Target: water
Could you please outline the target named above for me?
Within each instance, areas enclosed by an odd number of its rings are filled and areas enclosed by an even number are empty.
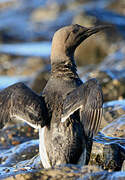
[[[0,76],[0,90],[1,90],[15,83],[20,82],[24,82],[25,83],[29,82],[29,78],[27,77],[15,76],[17,77],[13,76],[15,77],[5,76]]]
[[[50,56],[51,48],[51,43],[49,42],[33,42],[31,43],[22,43],[18,44],[20,43],[14,44],[0,44],[0,53],[4,53],[12,55],[25,56],[29,56],[42,57],[46,58]]]

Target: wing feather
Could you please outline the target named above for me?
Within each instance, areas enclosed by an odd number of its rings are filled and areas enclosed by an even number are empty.
[[[63,111],[62,118],[63,122],[68,119],[68,117],[72,114],[77,110],[79,110],[80,118],[81,123],[83,124],[85,135],[88,137],[92,137],[98,132],[101,121],[102,113],[103,97],[102,90],[96,79],[91,79],[70,93],[65,98],[63,106]]]
[[[2,128],[6,123],[11,121],[15,119],[17,120],[21,120],[26,122],[32,126],[36,128],[39,126],[43,127],[44,126],[47,124],[47,112],[44,100],[45,99],[41,96],[39,96],[24,84],[22,83],[17,83],[5,89],[0,92],[0,128]]]

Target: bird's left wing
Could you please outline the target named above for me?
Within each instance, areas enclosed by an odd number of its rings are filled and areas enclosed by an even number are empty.
[[[25,85],[26,84],[21,83],[17,83],[5,89],[0,92],[0,128],[2,128],[6,123],[11,121],[15,119],[17,120],[21,120],[27,123],[32,126],[32,127],[37,128],[40,126],[42,127],[46,125],[47,123],[47,112],[45,104],[44,99],[43,97],[38,95]]]
[[[63,105],[63,111],[61,119],[62,122],[66,121],[70,115],[72,115],[75,111],[79,111],[80,120],[83,125],[84,129],[84,132],[87,137],[92,137],[98,132],[101,120],[102,114],[103,97],[101,88],[96,79],[90,79],[85,83],[80,86],[71,92],[65,97]]]

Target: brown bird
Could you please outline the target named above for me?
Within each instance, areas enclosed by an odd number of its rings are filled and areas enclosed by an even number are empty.
[[[39,148],[41,160],[44,167],[47,168],[58,165],[68,163],[77,164],[75,163],[80,163],[84,165],[88,163],[92,146],[92,138],[98,131],[101,120],[102,112],[103,97],[101,88],[96,79],[90,79],[84,84],[80,79],[77,73],[77,69],[74,58],[74,53],[76,48],[87,38],[93,34],[99,32],[99,31],[109,27],[110,26],[99,26],[88,28],[76,24],[61,28],[55,33],[52,41],[51,62],[51,75],[49,80],[41,96],[38,95],[25,85],[22,83],[18,83],[11,86],[7,88],[0,92],[0,126],[1,128],[8,122],[14,119],[21,120],[26,122],[33,127],[39,129],[39,133],[40,141]]]

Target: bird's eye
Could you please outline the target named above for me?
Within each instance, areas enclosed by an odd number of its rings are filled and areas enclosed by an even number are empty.
[[[73,31],[71,32],[76,33],[79,31],[80,26],[78,24],[74,24],[73,27]]]
[[[74,34],[78,32],[79,28],[77,27],[76,26],[73,30],[73,32]]]

